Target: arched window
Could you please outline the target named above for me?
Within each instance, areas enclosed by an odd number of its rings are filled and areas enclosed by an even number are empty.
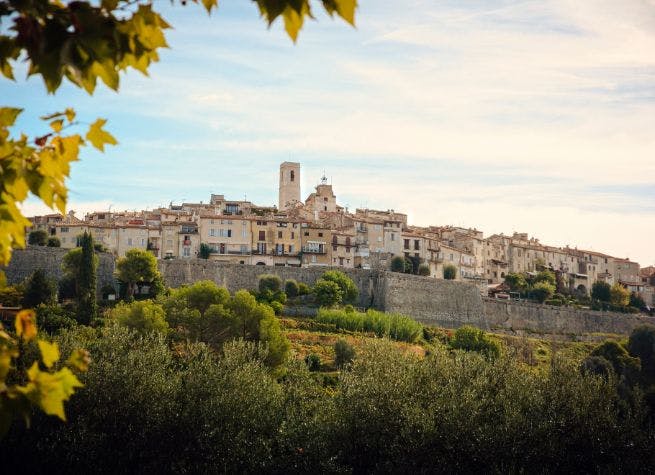
[[[290,171],[290,181],[293,182],[294,182],[295,177],[295,173],[292,169],[292,171]]]

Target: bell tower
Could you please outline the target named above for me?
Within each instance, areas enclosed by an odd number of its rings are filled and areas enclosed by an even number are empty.
[[[279,210],[284,211],[292,207],[296,202],[300,202],[300,163],[294,162],[284,162],[280,165],[279,188]]]

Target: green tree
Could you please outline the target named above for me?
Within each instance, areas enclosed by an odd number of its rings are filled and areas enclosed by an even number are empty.
[[[116,274],[118,279],[127,285],[127,295],[128,299],[132,299],[137,289],[137,284],[142,283],[151,284],[157,281],[161,281],[161,277],[157,265],[157,261],[155,257],[152,253],[139,249],[130,249],[123,258],[119,259],[116,264]]]
[[[638,376],[641,368],[639,359],[630,356],[627,350],[621,345],[614,341],[606,341],[594,349],[589,356],[594,357],[602,357],[610,363],[614,371],[618,376],[623,378],[627,384],[633,384],[637,382]]]
[[[611,302],[611,286],[607,282],[601,281],[595,281],[592,286],[591,295],[592,299],[597,300],[603,302]]]
[[[543,270],[539,272],[536,275],[533,280],[533,284],[541,282],[545,282],[555,287],[556,285],[556,278],[555,274],[551,271],[547,270]]]
[[[57,247],[57,248],[61,247],[61,243],[59,239],[55,236],[50,236],[47,241],[47,246],[50,247]]]
[[[554,295],[556,289],[554,284],[543,280],[536,283],[532,286],[531,293],[532,297],[539,302],[542,303],[550,298]]]
[[[334,346],[335,358],[335,366],[340,369],[342,369],[353,361],[355,357],[355,351],[352,345],[343,339],[340,339],[335,342]]]
[[[154,331],[166,334],[168,330],[168,325],[165,318],[165,313],[162,306],[150,300],[145,300],[128,303],[122,302],[109,311],[109,317],[115,320],[120,324],[141,333],[146,333]]]
[[[426,264],[420,264],[418,270],[418,275],[425,276],[429,276],[430,274],[430,269],[428,265]]]
[[[522,292],[526,290],[528,286],[527,282],[524,275],[519,273],[508,273],[505,278],[505,283],[509,286],[512,291]]]
[[[24,308],[34,308],[41,304],[50,304],[55,302],[56,298],[57,288],[55,283],[51,278],[50,280],[42,269],[37,269],[32,274],[25,282],[25,292],[23,296],[22,304]]]
[[[7,307],[20,307],[22,303],[25,290],[22,285],[15,285],[13,286],[7,286],[0,289],[0,305]]]
[[[331,307],[340,304],[343,299],[343,292],[337,283],[333,281],[329,281],[322,279],[318,279],[313,287],[312,291],[315,296],[316,301],[320,306]]]
[[[81,238],[81,252],[79,273],[77,277],[78,291],[78,322],[85,324],[90,324],[97,316],[97,272],[98,258],[95,253],[92,236],[85,231]]]
[[[286,295],[290,298],[294,298],[300,295],[300,289],[297,281],[293,279],[287,279],[285,282],[285,291]]]
[[[639,309],[646,307],[646,304],[644,300],[639,294],[635,292],[630,292],[629,306]]]
[[[447,264],[443,266],[443,275],[444,279],[449,280],[455,280],[457,275],[457,269],[454,265],[450,264]]]
[[[48,239],[48,235],[46,231],[42,230],[34,230],[29,233],[28,240],[28,244],[32,245],[41,246],[46,246]]]
[[[483,331],[474,327],[465,325],[457,329],[449,344],[451,348],[477,352],[481,353],[490,358],[496,358],[500,356],[501,350],[500,344],[496,341],[490,339],[488,335]]]
[[[610,291],[610,300],[612,304],[617,306],[624,307],[628,305],[630,300],[630,292],[619,283],[612,284]]]
[[[199,252],[199,257],[203,259],[209,259],[210,256],[212,252],[212,249],[209,245],[205,243],[201,243],[200,245]]]
[[[628,351],[631,356],[639,358],[641,362],[642,374],[645,384],[650,385],[655,384],[655,326],[644,325],[638,327],[633,330],[629,338],[627,347]]]
[[[331,270],[324,273],[321,277],[322,280],[334,282],[338,285],[342,293],[342,301],[345,303],[352,303],[356,301],[359,294],[359,291],[354,281],[343,272],[335,270]]]
[[[402,256],[394,256],[391,260],[390,267],[391,271],[395,272],[404,273],[405,271],[405,258]]]

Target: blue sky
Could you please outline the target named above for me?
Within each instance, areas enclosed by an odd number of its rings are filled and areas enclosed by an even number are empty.
[[[32,134],[43,131],[35,117],[74,104],[82,121],[103,117],[121,144],[102,155],[86,149],[70,176],[70,208],[77,210],[150,208],[174,202],[207,200],[211,192],[267,204],[277,202],[277,165],[286,159],[302,162],[303,195],[309,193],[325,169],[341,204],[407,211],[413,223],[475,226],[487,233],[527,231],[548,244],[586,247],[637,260],[643,265],[655,263],[655,23],[655,0],[523,1],[417,1],[361,0],[356,29],[320,14],[305,26],[295,46],[277,23],[268,30],[251,1],[227,0],[209,17],[196,6],[176,7],[160,2],[164,17],[175,27],[167,35],[171,49],[164,51],[147,79],[135,71],[123,76],[119,94],[101,86],[92,98],[68,84],[50,97],[38,78],[0,81],[0,103],[27,108],[17,128]],[[27,214],[46,211],[33,199],[24,206]]]

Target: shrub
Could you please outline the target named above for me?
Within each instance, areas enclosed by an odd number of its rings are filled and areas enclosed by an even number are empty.
[[[200,246],[198,256],[203,259],[209,259],[210,256],[212,252],[212,248],[207,244],[205,243],[201,243]]]
[[[646,303],[645,302],[641,296],[635,292],[631,292],[630,295],[629,306],[634,308],[641,309],[645,308],[646,307]]]
[[[311,288],[305,283],[303,282],[299,282],[298,285],[298,291],[299,291],[298,295],[302,296],[311,294],[312,292]]]
[[[556,287],[556,276],[552,271],[544,270],[539,272],[538,272],[536,276],[534,277],[533,282],[535,284],[539,282],[545,282],[550,284],[554,287]]]
[[[655,384],[655,327],[644,325],[634,329],[629,338],[627,347],[630,355],[639,358],[641,362],[641,368],[642,378],[646,386]]]
[[[430,274],[430,270],[429,265],[425,264],[420,264],[418,268],[418,275],[425,276],[429,276]]]
[[[20,307],[23,300],[24,292],[24,288],[21,286],[8,286],[0,289],[0,304],[5,307]]]
[[[299,285],[297,281],[293,279],[289,279],[285,281],[285,292],[288,298],[294,298],[301,294],[300,293]]]
[[[341,289],[336,282],[320,279],[314,284],[313,291],[317,303],[321,306],[330,307],[340,304],[343,298],[343,294]]]
[[[390,266],[390,270],[394,272],[404,273],[405,271],[405,258],[402,256],[395,256],[391,259]]]
[[[47,305],[41,304],[35,308],[38,328],[50,334],[54,334],[63,329],[69,329],[75,327],[77,323],[74,312],[69,311],[58,305],[54,304]]]
[[[450,264],[447,264],[443,266],[443,275],[444,279],[449,280],[455,280],[457,275],[457,269],[454,265]]]
[[[258,288],[260,293],[263,293],[267,291],[274,293],[281,291],[282,282],[279,276],[271,274],[263,274],[258,277]]]
[[[130,303],[120,303],[108,312],[109,316],[114,319],[120,324],[141,333],[148,333],[154,331],[162,333],[166,333],[168,329],[168,323],[166,322],[164,308],[160,305],[155,303],[150,300],[143,300]]]
[[[466,351],[473,351],[484,354],[486,356],[493,359],[499,357],[501,352],[500,343],[490,339],[484,331],[470,326],[462,326],[456,330],[454,335],[450,342],[450,347],[454,349],[460,349]]]
[[[397,341],[415,342],[422,336],[423,330],[422,325],[409,317],[395,313],[386,313],[377,311],[370,309],[366,312],[349,312],[339,309],[329,309],[321,308],[318,313],[315,320],[320,323],[331,324],[335,325],[336,329],[342,329],[352,331],[367,332],[374,333],[379,337],[388,337]]]
[[[310,371],[317,371],[320,369],[321,365],[321,359],[319,355],[315,353],[309,353],[305,358],[305,362],[307,366]]]
[[[508,273],[505,278],[505,282],[510,288],[513,291],[523,292],[528,286],[527,282],[523,274],[517,273]]]
[[[325,272],[321,277],[321,280],[337,283],[342,293],[342,301],[348,303],[355,302],[359,293],[358,289],[354,282],[344,273],[340,271],[333,270]]]
[[[615,283],[610,290],[610,300],[612,304],[616,306],[623,307],[628,306],[630,299],[630,292],[619,283]]]
[[[539,302],[542,303],[548,299],[554,294],[555,290],[555,285],[545,281],[540,281],[533,285],[531,292],[533,298]]]
[[[611,298],[611,289],[610,285],[606,282],[598,281],[593,283],[592,287],[591,294],[592,299],[597,300],[603,302],[610,302]]]
[[[42,230],[34,230],[29,233],[28,238],[28,244],[33,245],[42,246],[46,246],[48,239],[48,235],[46,231]]]
[[[344,306],[343,310],[347,313],[354,313],[355,311],[354,305],[348,304]]]
[[[55,236],[50,236],[47,241],[47,246],[50,247],[57,247],[57,248],[61,247],[61,244],[60,239]]]
[[[603,357],[599,356],[589,356],[585,358],[581,364],[581,372],[584,374],[590,374],[603,377],[606,381],[613,372],[613,368],[609,361]]]
[[[342,369],[353,361],[355,357],[355,351],[352,345],[350,345],[347,341],[343,339],[338,339],[334,346],[335,356],[335,366],[340,369]]]
[[[275,315],[282,315],[283,309],[284,309],[284,305],[278,301],[274,301],[269,304],[274,311]]]
[[[610,363],[615,373],[619,376],[623,376],[628,383],[632,384],[636,382],[641,368],[639,359],[629,355],[625,348],[615,341],[606,341],[597,347],[591,352],[590,356],[595,357],[601,357]]]
[[[22,302],[23,307],[28,308],[33,308],[41,304],[50,304],[56,301],[57,288],[55,282],[47,277],[45,273],[42,269],[37,269],[32,274],[25,282],[25,290]]]

